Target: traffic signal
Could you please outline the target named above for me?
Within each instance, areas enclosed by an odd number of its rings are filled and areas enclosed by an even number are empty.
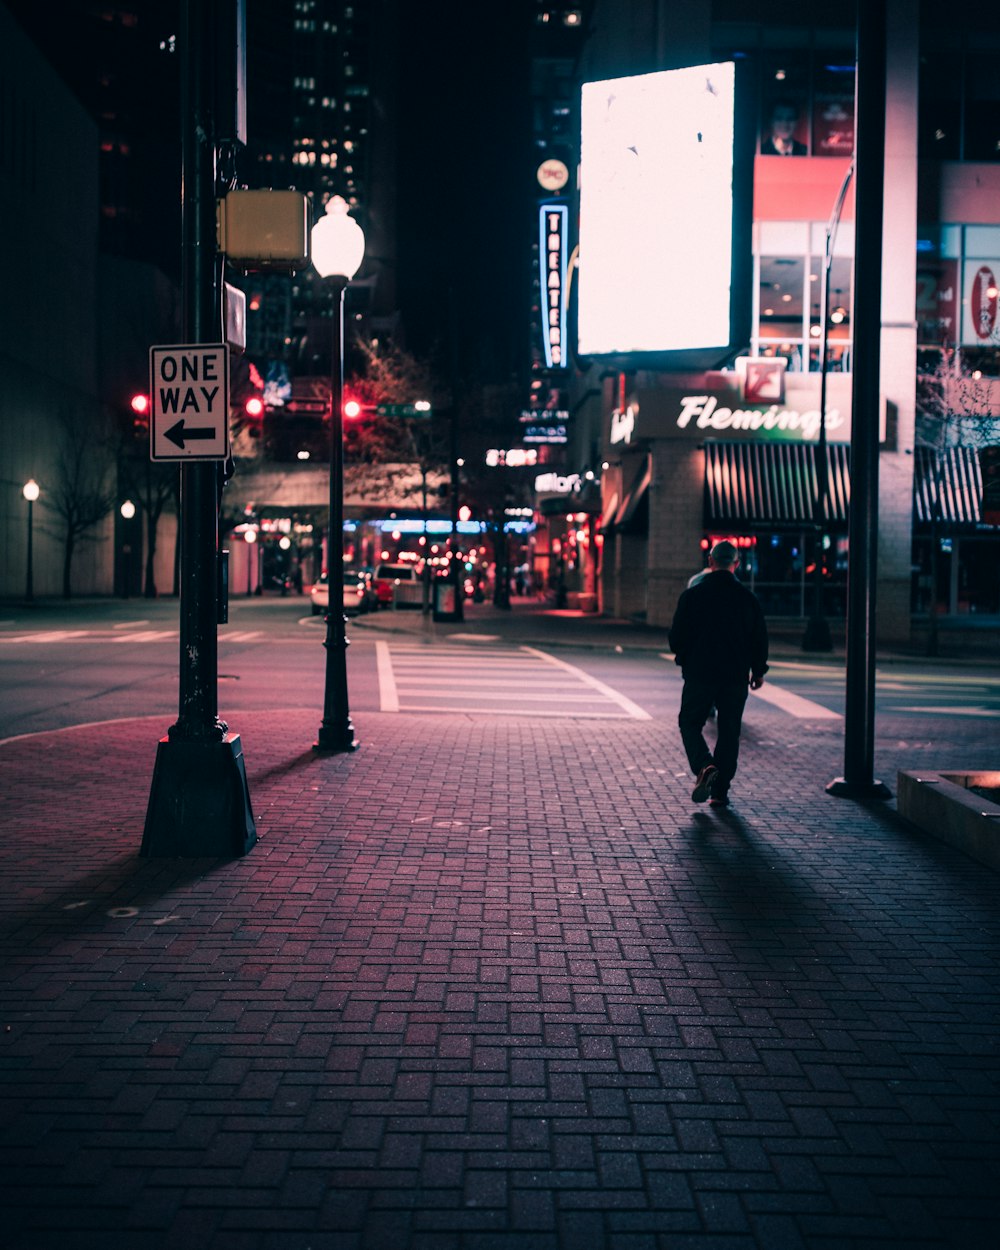
[[[246,414],[253,419],[258,419],[263,415],[265,407],[264,403],[261,397],[256,395],[252,395],[246,401],[244,406]]]
[[[362,410],[362,406],[357,400],[349,399],[344,402],[343,409],[343,414],[346,418],[353,419],[358,418],[361,414]]]
[[[133,412],[133,429],[145,431],[149,428],[150,405],[150,397],[142,392],[133,395],[130,401],[130,406]]]

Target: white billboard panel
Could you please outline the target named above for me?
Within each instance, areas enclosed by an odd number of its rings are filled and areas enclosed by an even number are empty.
[[[724,348],[730,343],[733,264],[735,67],[732,61],[583,84],[582,93],[578,345],[582,356]]]

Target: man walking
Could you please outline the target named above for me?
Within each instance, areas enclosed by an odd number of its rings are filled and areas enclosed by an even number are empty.
[[[729,788],[737,769],[743,711],[749,689],[760,689],[767,669],[768,641],[766,625],[758,599],[734,577],[740,556],[734,544],[724,539],[711,548],[708,575],[681,594],[669,634],[670,645],[683,672],[683,690],[678,722],[685,753],[697,780],[691,798],[699,803],[709,799],[712,806],[727,806]],[[713,706],[717,709],[717,736],[714,753],[709,747],[702,732]]]

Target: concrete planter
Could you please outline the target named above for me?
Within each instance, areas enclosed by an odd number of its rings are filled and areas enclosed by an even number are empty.
[[[898,773],[897,806],[900,814],[926,832],[946,842],[995,870],[1000,871],[1000,772],[922,772],[918,773],[902,772]],[[972,786],[992,793],[988,798],[976,793]]]

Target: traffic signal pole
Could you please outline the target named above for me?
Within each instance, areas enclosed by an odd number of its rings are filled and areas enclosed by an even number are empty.
[[[220,615],[218,564],[218,516],[222,462],[207,460],[181,463],[180,542],[181,575],[180,600],[179,716],[159,743],[140,854],[152,857],[233,857],[247,853],[257,841],[240,739],[218,716],[218,622]],[[180,34],[182,154],[182,277],[183,335],[186,344],[217,343],[223,338],[221,291],[222,261],[216,244],[216,215],[218,142],[215,109],[215,77],[225,36],[219,17],[229,0],[182,0]]]

